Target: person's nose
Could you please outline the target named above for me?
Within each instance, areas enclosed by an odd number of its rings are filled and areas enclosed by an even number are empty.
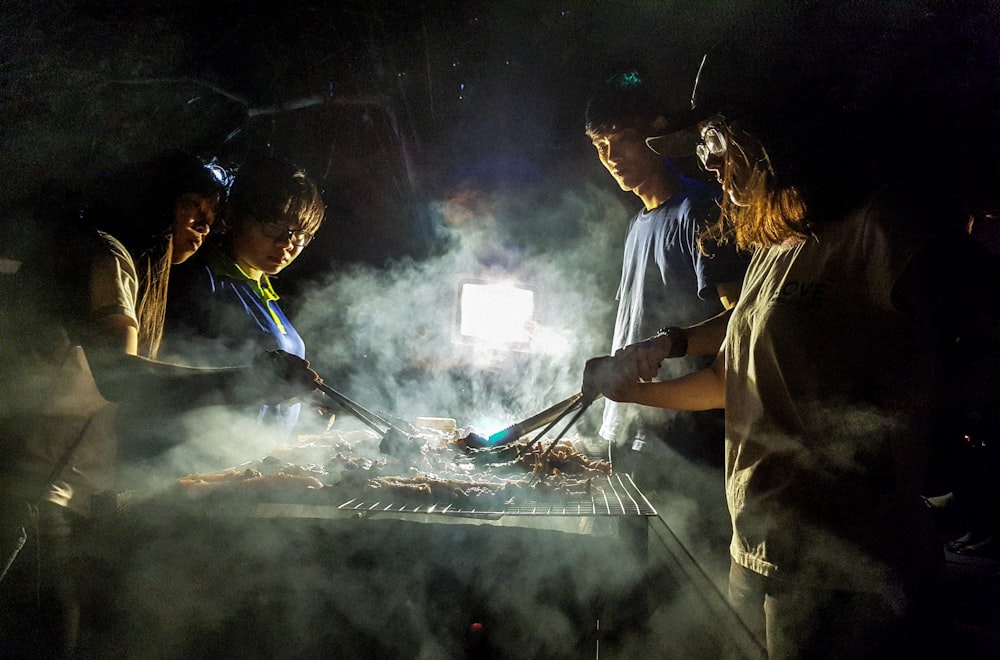
[[[611,164],[617,164],[621,157],[622,151],[621,149],[609,144],[606,153],[606,161]]]
[[[276,243],[280,245],[284,250],[289,251],[294,250],[296,246],[295,245],[291,233],[286,231],[285,233],[279,236],[274,239]]]

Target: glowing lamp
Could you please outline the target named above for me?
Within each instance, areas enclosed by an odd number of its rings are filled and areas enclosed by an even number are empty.
[[[535,290],[527,285],[505,282],[493,282],[482,280],[462,280],[459,285],[456,318],[456,334],[460,342],[516,350],[526,350],[530,344],[535,320]]]

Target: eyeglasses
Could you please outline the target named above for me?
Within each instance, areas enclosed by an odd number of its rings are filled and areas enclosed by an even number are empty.
[[[293,245],[299,247],[306,247],[313,239],[313,234],[304,230],[293,230],[288,228],[286,224],[278,221],[265,222],[260,223],[261,229],[265,236],[274,239],[290,240]]]
[[[701,140],[696,147],[696,154],[704,167],[707,163],[710,157],[720,157],[727,151],[728,145],[723,130],[719,126],[709,125],[702,133]]]

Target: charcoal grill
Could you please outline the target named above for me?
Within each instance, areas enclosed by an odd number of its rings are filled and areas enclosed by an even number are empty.
[[[589,496],[563,500],[551,497],[546,500],[522,501],[504,504],[491,501],[480,503],[473,498],[460,504],[452,502],[418,503],[382,498],[353,497],[336,505],[270,502],[258,503],[251,514],[256,518],[303,518],[326,519],[349,517],[359,518],[388,517],[426,521],[465,520],[496,521],[506,518],[515,526],[529,521],[538,522],[543,518],[550,520],[558,518],[597,519],[616,522],[619,535],[631,543],[638,556],[645,557],[649,520],[658,516],[657,511],[628,474],[612,474],[607,477],[595,478],[592,483],[592,491]]]
[[[320,656],[352,649],[358,655],[403,657],[428,636],[456,651],[446,657],[475,657],[466,634],[469,624],[482,624],[495,657],[593,658],[594,649],[618,649],[647,636],[646,622],[669,611],[673,624],[656,645],[676,650],[672,657],[714,657],[759,658],[752,640],[727,609],[724,599],[678,543],[653,505],[626,473],[595,478],[588,496],[560,499],[553,493],[505,504],[497,501],[423,502],[381,499],[387,492],[316,491],[292,500],[233,498],[135,502],[106,523],[109,539],[117,535],[115,565],[133,608],[121,614],[124,628],[139,628],[159,645],[180,643],[164,631],[183,629],[192,635],[176,655],[254,654],[269,643],[280,658],[289,629],[314,630],[302,643]],[[545,611],[567,625],[562,648],[517,655],[523,644],[552,644],[552,629],[532,613],[540,598]],[[691,649],[713,649],[706,655],[692,655]]]
[[[401,513],[498,517],[507,515],[516,516],[531,515],[593,517],[602,516],[657,516],[656,510],[634,483],[628,474],[593,480],[593,484],[598,486],[588,499],[576,499],[565,502],[543,501],[531,501],[515,504],[491,505],[421,504],[386,502],[382,500],[351,499],[339,505],[337,510],[361,513]]]

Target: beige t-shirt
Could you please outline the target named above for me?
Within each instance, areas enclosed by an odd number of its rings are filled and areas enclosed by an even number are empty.
[[[821,224],[813,237],[799,244],[762,250],[754,256],[727,334],[726,490],[734,531],[730,554],[738,564],[762,574],[847,589],[868,589],[897,572],[923,536],[919,491],[927,451],[918,405],[933,360],[919,322],[893,305],[893,291],[918,248],[921,239],[870,205],[837,222]]]
[[[99,392],[82,347],[66,338],[44,355],[26,352],[16,355],[5,353],[5,376],[0,383],[0,433],[4,439],[3,454],[8,463],[3,472],[5,488],[12,495],[32,501],[41,498],[85,514],[89,512],[90,495],[112,486],[112,467],[115,454],[114,416],[116,407],[104,399]],[[124,246],[112,237],[102,233],[99,253],[92,261],[88,285],[91,319],[111,314],[124,314],[135,320],[137,277],[133,262]],[[47,483],[61,459],[78,439],[79,444],[54,482],[46,489]]]

